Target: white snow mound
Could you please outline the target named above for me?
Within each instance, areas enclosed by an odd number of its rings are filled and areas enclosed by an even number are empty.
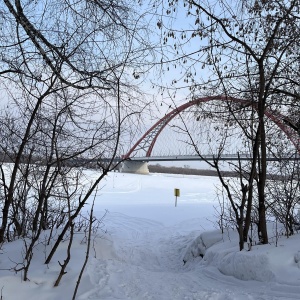
[[[244,251],[240,252],[231,253],[227,255],[218,261],[218,268],[220,272],[226,275],[229,275],[241,280],[246,280],[265,281],[267,282],[275,280],[275,275],[271,270],[269,261],[267,256],[263,254],[251,255],[247,255],[248,253]]]
[[[268,257],[263,253],[256,253],[252,251],[239,251],[238,246],[238,242],[233,233],[223,234],[219,231],[212,231],[208,232],[205,232],[193,240],[193,241],[188,247],[183,258],[184,263],[197,257],[203,257],[202,263],[208,266],[215,266],[222,274],[235,277],[235,278],[246,281],[251,280],[266,282],[273,281],[275,280],[275,274],[272,272]]]

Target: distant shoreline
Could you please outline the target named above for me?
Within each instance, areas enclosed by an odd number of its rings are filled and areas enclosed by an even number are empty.
[[[181,167],[177,167],[173,166],[169,167],[157,164],[155,165],[148,165],[149,172],[152,173],[166,173],[173,174],[192,175],[209,176],[218,177],[218,174],[216,170],[200,169],[189,168]],[[233,171],[221,171],[222,177],[240,177],[240,173]],[[276,180],[282,180],[283,176],[281,176],[277,174],[267,174],[267,179]]]
[[[213,170],[201,169],[178,167],[173,166],[173,167],[162,166],[157,164],[158,165],[148,165],[149,171],[151,173],[164,173],[175,174],[192,175],[211,176],[218,177],[217,171]],[[222,171],[222,175],[225,177],[237,177],[239,173],[232,171]]]

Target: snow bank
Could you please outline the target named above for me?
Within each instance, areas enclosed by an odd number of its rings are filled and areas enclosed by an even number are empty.
[[[257,253],[257,251],[239,251],[237,237],[235,237],[236,233],[232,232],[227,234],[223,234],[219,231],[213,231],[209,232],[204,232],[193,241],[188,247],[183,257],[185,263],[193,258],[200,256],[203,257],[202,263],[206,266],[215,266],[222,274],[234,277],[241,280],[252,280],[265,282],[274,281],[275,279],[275,275],[272,271],[268,256],[264,253]]]
[[[194,240],[189,246],[184,254],[182,259],[184,263],[188,262],[188,261],[193,258],[200,257],[199,256],[203,258],[206,253],[206,250],[215,244],[223,240],[223,237],[220,231],[211,231],[209,232],[205,232],[203,233]]]
[[[269,261],[267,256],[263,254],[254,255],[250,255],[246,252],[242,251],[243,252],[237,252],[231,253],[225,256],[217,262],[218,268],[223,274],[233,276],[238,279],[245,280],[267,281],[267,282],[275,280],[275,275],[271,270]]]

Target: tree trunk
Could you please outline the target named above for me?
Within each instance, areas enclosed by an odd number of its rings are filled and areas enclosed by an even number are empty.
[[[258,106],[259,126],[260,148],[259,158],[259,162],[258,199],[259,200],[258,211],[259,218],[258,223],[259,223],[258,228],[259,239],[262,244],[268,244],[268,238],[266,220],[265,195],[266,172],[267,168],[266,151],[266,144],[265,123],[264,119],[265,107],[265,87],[266,89],[264,70],[263,62],[261,60],[259,64],[260,76],[260,82],[259,99]]]

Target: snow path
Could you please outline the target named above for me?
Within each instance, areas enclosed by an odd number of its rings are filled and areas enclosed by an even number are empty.
[[[105,222],[109,232],[107,239],[98,240],[95,246],[96,257],[92,258],[89,263],[88,271],[93,287],[90,291],[81,295],[78,299],[136,299],[155,300],[159,299],[188,300],[216,299],[220,300],[239,299],[259,299],[263,300],[280,299],[299,299],[300,288],[280,285],[274,283],[251,281],[243,281],[221,274],[216,268],[208,267],[201,263],[200,258],[194,260],[192,264],[184,265],[182,259],[186,246],[198,235],[199,231],[189,232],[191,234],[181,233],[184,222],[177,226],[167,227],[157,222],[145,219],[129,217],[119,213],[110,213]]]

